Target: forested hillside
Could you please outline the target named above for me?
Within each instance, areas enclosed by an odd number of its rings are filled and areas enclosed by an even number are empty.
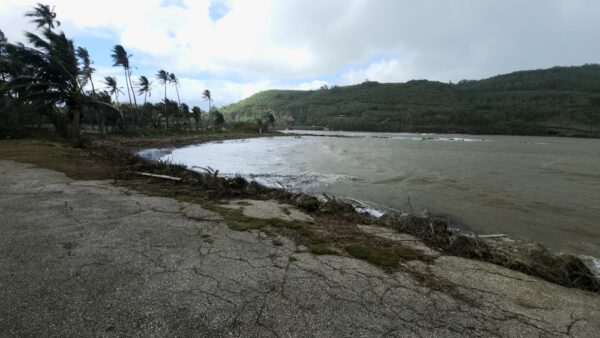
[[[340,130],[448,132],[515,134],[528,134],[537,135],[552,134],[576,136],[600,136],[600,64],[575,67],[557,67],[543,70],[521,71],[477,81],[465,80],[452,84],[422,80],[415,80],[404,83],[391,83],[365,82],[354,86],[323,88],[311,91],[273,90],[262,92],[223,109],[227,119],[237,121],[254,121],[272,113],[279,127],[301,127],[314,126]]]

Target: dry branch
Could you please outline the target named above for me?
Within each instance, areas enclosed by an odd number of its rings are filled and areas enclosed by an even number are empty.
[[[181,181],[182,179],[178,177],[169,176],[165,175],[161,175],[148,173],[140,172],[133,172],[138,175],[156,178],[166,179],[176,181]]]

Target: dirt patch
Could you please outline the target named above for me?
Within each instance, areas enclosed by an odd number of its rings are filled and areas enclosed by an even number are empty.
[[[56,142],[32,140],[4,140],[0,142],[0,159],[9,160],[33,164],[39,167],[50,169],[65,173],[69,177],[75,179],[96,180],[109,179],[113,177],[116,169],[110,164],[100,160],[85,149],[73,148],[67,145]]]

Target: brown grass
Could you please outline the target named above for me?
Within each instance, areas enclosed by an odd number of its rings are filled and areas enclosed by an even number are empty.
[[[10,160],[33,164],[39,167],[50,169],[65,173],[69,177],[75,179],[88,179],[92,180],[105,179],[113,178],[114,170],[113,166],[108,163],[99,160],[90,154],[90,152],[84,149],[73,148],[67,145],[55,142],[31,140],[2,140],[0,143],[0,160]]]

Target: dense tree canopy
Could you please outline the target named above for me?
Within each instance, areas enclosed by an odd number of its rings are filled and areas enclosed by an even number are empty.
[[[421,80],[392,84],[369,82],[347,87],[327,87],[311,91],[273,90],[263,92],[222,109],[227,118],[237,121],[253,121],[271,112],[277,116],[279,127],[316,126],[346,130],[391,131],[459,132],[516,134],[570,134],[600,136],[600,65],[587,65],[579,67],[557,67],[545,70],[525,71],[502,75],[479,81],[462,81],[457,84],[451,84]]]

